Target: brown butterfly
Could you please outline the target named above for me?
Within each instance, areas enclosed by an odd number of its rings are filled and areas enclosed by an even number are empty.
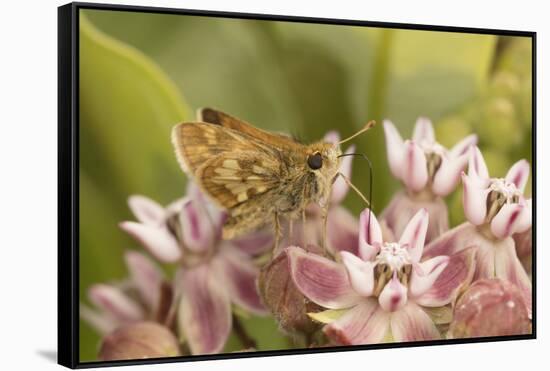
[[[223,239],[230,239],[247,232],[273,223],[275,227],[277,247],[280,230],[280,216],[286,217],[291,221],[301,216],[305,219],[305,210],[307,205],[313,202],[321,206],[325,223],[331,187],[338,175],[342,176],[357,193],[358,191],[339,171],[341,151],[340,144],[349,140],[372,127],[375,122],[370,122],[356,134],[336,144],[321,141],[308,145],[302,144],[287,136],[262,130],[222,112],[209,108],[205,108],[198,111],[198,122],[187,122],[176,125],[172,131],[172,140],[178,160],[183,170],[194,179],[201,189],[229,213],[223,228]]]

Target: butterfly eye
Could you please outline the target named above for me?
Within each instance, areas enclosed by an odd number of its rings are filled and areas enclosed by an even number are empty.
[[[309,167],[314,170],[320,169],[322,167],[322,163],[323,163],[321,154],[318,152],[317,152],[312,155],[309,155],[307,161]]]

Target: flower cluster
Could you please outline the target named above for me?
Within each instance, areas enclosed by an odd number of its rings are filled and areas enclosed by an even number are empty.
[[[114,284],[95,284],[89,288],[89,299],[95,308],[81,304],[81,316],[103,336],[99,356],[103,360],[214,353],[222,352],[232,330],[240,339],[244,350],[254,350],[257,342],[246,333],[239,319],[243,312],[259,316],[273,315],[281,330],[299,344],[309,347],[336,344],[365,344],[430,340],[443,338],[518,334],[531,332],[531,282],[526,268],[531,249],[531,200],[523,196],[529,174],[529,164],[524,159],[513,165],[504,178],[491,178],[474,134],[466,137],[449,150],[436,142],[431,121],[419,118],[411,140],[404,140],[390,121],[384,122],[388,160],[391,172],[404,186],[378,216],[367,208],[356,218],[340,204],[348,192],[349,185],[339,178],[333,185],[327,223],[327,241],[322,241],[323,217],[317,205],[308,206],[305,220],[285,224],[279,250],[273,252],[274,240],[272,231],[260,230],[232,240],[223,240],[221,230],[227,214],[218,208],[190,181],[186,196],[164,207],[144,196],[132,195],[128,203],[137,221],[123,221],[119,227],[140,243],[154,259],[132,249],[125,256],[130,278]],[[465,223],[449,229],[449,213],[444,199],[462,182]],[[351,178],[351,157],[344,157],[339,171]],[[167,278],[160,265],[174,265],[173,278]],[[325,136],[325,142],[339,142],[338,133],[332,132]],[[353,153],[352,145],[345,153]]]

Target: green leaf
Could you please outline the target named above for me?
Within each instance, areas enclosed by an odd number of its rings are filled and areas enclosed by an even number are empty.
[[[80,301],[86,301],[87,290],[92,283],[109,281],[122,278],[126,273],[122,256],[124,249],[138,245],[118,229],[118,222],[132,218],[125,202],[131,193],[144,193],[165,203],[182,194],[184,177],[174,157],[170,142],[170,127],[186,117],[186,109],[178,90],[155,64],[140,52],[98,31],[84,16],[80,17],[80,238],[79,244],[80,272]],[[99,336],[86,324],[81,322],[81,360],[96,360]]]
[[[314,312],[308,313],[308,316],[314,320],[321,323],[328,324],[338,319],[345,314],[348,310],[349,309],[329,309],[331,310],[327,310],[319,312]]]
[[[187,110],[177,89],[158,67],[141,52],[102,33],[91,24],[82,14],[80,20],[80,110],[81,166],[87,173],[120,201],[124,200],[129,194],[140,193],[168,202],[182,193],[184,177],[177,164],[170,142],[170,128],[185,118]]]

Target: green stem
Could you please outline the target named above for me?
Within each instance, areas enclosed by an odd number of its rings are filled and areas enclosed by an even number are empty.
[[[233,315],[233,329],[236,335],[244,348],[245,349],[257,349],[257,344],[255,340],[250,336],[243,325],[238,316]]]

